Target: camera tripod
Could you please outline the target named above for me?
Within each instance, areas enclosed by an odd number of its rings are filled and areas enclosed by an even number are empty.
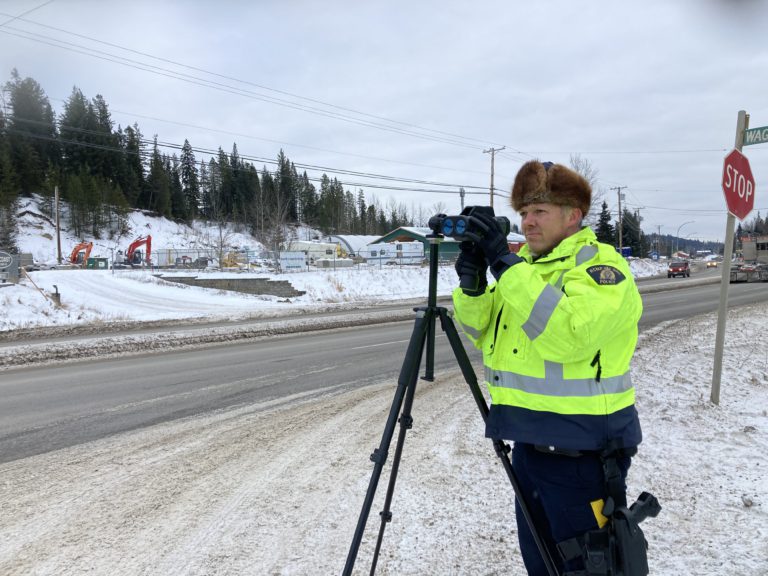
[[[425,371],[424,379],[431,382],[434,378],[435,323],[439,316],[442,329],[446,334],[464,378],[468,385],[484,421],[488,418],[489,410],[473,369],[454,324],[446,309],[436,305],[436,293],[438,262],[438,247],[443,235],[430,233],[429,276],[428,303],[426,307],[415,308],[417,315],[398,380],[398,384],[379,447],[369,457],[374,463],[374,467],[342,576],[351,576],[380,477],[383,469],[401,408],[402,412],[399,419],[400,426],[383,510],[380,512],[381,522],[370,572],[374,576],[386,525],[392,518],[390,507],[392,501],[406,433],[413,423],[411,412],[422,357],[426,346]],[[540,534],[525,502],[509,457],[510,446],[500,439],[493,439],[494,448],[509,478],[519,505],[529,527],[550,576],[560,576],[551,554]]]

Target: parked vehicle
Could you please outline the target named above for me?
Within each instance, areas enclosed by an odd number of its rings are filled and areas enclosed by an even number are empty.
[[[736,264],[731,267],[729,283],[744,282],[768,282],[768,264],[753,262],[745,263]]]
[[[690,267],[689,262],[685,261],[676,261],[670,263],[668,267],[668,278],[679,276],[686,277],[690,277]]]
[[[119,250],[117,254],[122,257],[122,261],[118,260],[113,264],[115,268],[151,266],[152,238],[150,234],[145,237],[139,237],[132,242],[124,255]],[[138,248],[145,247],[146,254]]]
[[[364,257],[369,264],[384,264],[391,265],[414,264],[421,264],[424,259],[424,245],[418,241],[400,242],[376,243],[367,245],[359,254]]]
[[[70,264],[82,266],[84,268],[86,267],[88,259],[93,247],[93,242],[82,242],[75,246],[71,253],[69,260]]]

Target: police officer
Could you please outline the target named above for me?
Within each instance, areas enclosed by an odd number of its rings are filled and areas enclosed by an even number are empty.
[[[614,456],[620,488],[625,498],[625,480],[631,457],[642,438],[635,402],[635,392],[630,376],[630,362],[636,346],[642,301],[627,263],[612,246],[598,242],[593,231],[581,223],[591,204],[591,186],[582,176],[564,165],[531,161],[522,166],[515,179],[511,196],[512,207],[520,214],[526,242],[517,255],[509,252],[506,236],[495,219],[482,214],[473,218],[473,241],[463,242],[456,266],[458,274],[474,274],[478,283],[470,289],[457,288],[453,294],[455,316],[467,336],[483,353],[486,380],[492,401],[485,436],[513,441],[512,465],[537,529],[562,572],[583,569],[583,558],[562,559],[556,545],[604,526],[608,520],[603,514],[607,493],[604,455]],[[518,536],[524,562],[530,576],[548,574],[520,508],[516,503]],[[496,282],[488,286],[486,272],[488,266]]]

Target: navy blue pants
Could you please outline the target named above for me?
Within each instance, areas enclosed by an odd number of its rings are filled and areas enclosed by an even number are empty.
[[[590,502],[605,498],[605,483],[602,463],[597,453],[593,452],[574,457],[541,452],[529,444],[514,443],[512,462],[522,494],[542,538],[548,547],[551,555],[560,572],[585,568],[580,558],[563,564],[555,544],[598,528],[598,523]],[[524,562],[529,576],[548,576],[547,570],[519,505],[516,500],[516,515],[519,542]],[[630,457],[618,459],[619,468],[625,479],[630,465]]]

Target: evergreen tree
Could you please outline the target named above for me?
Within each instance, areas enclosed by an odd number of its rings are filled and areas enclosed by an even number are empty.
[[[152,157],[151,159],[149,175],[147,179],[148,195],[149,202],[147,208],[163,216],[171,217],[171,200],[170,177],[166,170],[165,163],[163,158],[159,151],[156,137],[155,139]]]
[[[127,202],[123,193],[118,184],[105,182],[104,187],[106,194],[106,198],[107,208],[105,212],[106,225],[109,238],[120,237],[128,233],[128,212],[130,207]]]
[[[17,229],[16,224],[16,201],[18,197],[18,187],[10,156],[10,145],[6,136],[5,121],[2,111],[0,111],[0,249],[12,253],[18,252],[16,244]]]
[[[357,202],[358,228],[356,232],[358,234],[367,235],[367,220],[366,216],[367,210],[364,193],[362,189],[358,190]]]
[[[171,210],[171,214],[175,219],[187,220],[189,212],[185,195],[184,194],[181,179],[181,171],[179,161],[175,154],[171,158],[166,157],[165,170],[169,177]]]
[[[246,220],[249,224],[252,230],[258,227],[262,231],[264,227],[263,200],[258,170],[253,164],[248,163],[243,166],[240,177],[244,188],[247,192],[247,216]]]
[[[147,208],[149,203],[149,196],[145,180],[145,172],[143,159],[144,155],[143,137],[137,123],[132,126],[126,127],[122,144],[124,160],[126,168],[125,175],[119,182],[128,204],[134,207]]]
[[[209,219],[212,211],[212,205],[210,193],[210,182],[209,173],[207,168],[205,162],[201,160],[200,163],[199,175],[200,181],[200,192],[201,214]]]
[[[72,93],[65,103],[60,125],[64,170],[70,173],[78,173],[84,168],[90,169],[99,162],[95,155],[95,150],[88,145],[95,144],[96,117],[92,105],[87,100],[80,89],[74,87]]]
[[[104,180],[89,174],[84,167],[80,174],[80,178],[83,190],[83,203],[82,208],[84,226],[89,230],[91,235],[96,239],[101,238],[101,232],[104,226],[104,209],[105,199],[102,195],[104,184]]]
[[[300,179],[299,186],[299,204],[298,215],[299,221],[304,223],[309,226],[314,227],[318,226],[319,212],[319,198],[315,187],[310,181],[306,171],[305,170]]]
[[[608,207],[607,202],[603,201],[601,210],[596,227],[595,232],[598,241],[610,244],[614,244],[616,236],[616,232],[612,223],[612,218]]]
[[[95,132],[93,136],[94,149],[91,155],[93,159],[91,163],[92,173],[108,180],[116,181],[120,173],[122,155],[119,149],[119,141],[118,134],[113,131],[114,127],[107,104],[102,95],[98,94],[93,98],[91,108],[94,116],[92,121]]]
[[[632,255],[636,257],[643,258],[648,256],[650,244],[648,239],[643,232],[640,226],[642,220],[639,216],[639,214],[633,213],[628,210],[624,210],[622,222],[622,245],[632,249]]]
[[[344,210],[343,219],[339,233],[346,233],[357,234],[357,222],[356,201],[354,196],[351,191],[346,191],[344,194]]]
[[[375,235],[378,233],[377,222],[377,215],[376,208],[374,204],[370,204],[366,210],[366,230],[368,234]]]
[[[295,168],[290,162],[281,148],[278,154],[277,161],[277,169],[274,177],[277,195],[280,199],[279,204],[285,206],[287,210],[286,219],[291,222],[298,222],[297,181],[298,179]]]
[[[318,212],[318,226],[325,234],[331,229],[333,220],[333,207],[331,183],[329,178],[325,173],[321,176]]]
[[[86,230],[87,211],[85,209],[85,199],[84,192],[80,176],[76,173],[67,173],[63,188],[62,198],[69,203],[69,222],[70,228],[76,237],[83,238]]]
[[[235,198],[234,182],[232,174],[232,166],[230,159],[220,146],[216,164],[217,168],[218,208],[217,212],[219,215],[219,219],[233,219],[234,214]],[[237,158],[235,158],[235,163],[237,162]]]
[[[378,215],[377,231],[379,235],[383,235],[387,233],[391,230],[390,224],[387,220],[385,212],[383,210],[379,210]]]
[[[196,218],[199,212],[201,200],[200,184],[198,178],[195,155],[189,141],[185,139],[182,149],[180,164],[180,174],[182,193],[185,199],[188,217],[190,220]]]
[[[16,176],[11,159],[10,141],[7,135],[6,128],[5,117],[0,109],[0,205],[8,205],[15,200],[18,195],[19,188]]]
[[[22,194],[29,194],[39,191],[45,180],[48,165],[59,166],[60,155],[56,138],[55,116],[46,95],[38,83],[30,78],[22,79],[14,68],[11,80],[5,85],[9,93],[12,115],[6,119],[7,123],[10,157],[18,186]]]

